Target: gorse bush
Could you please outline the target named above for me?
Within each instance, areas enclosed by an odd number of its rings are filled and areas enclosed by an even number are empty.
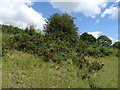
[[[8,41],[10,41],[7,46],[9,46],[9,49],[14,49],[23,50],[23,51],[39,55],[39,56],[43,56],[45,57],[45,61],[51,61],[59,63],[62,61],[72,60],[77,57],[78,57],[79,54],[79,60],[80,58],[80,57],[82,53],[83,52],[76,52],[76,49],[72,47],[68,41],[63,41],[58,38],[56,40],[52,40],[53,38],[49,36],[47,36],[45,37],[40,34],[36,34],[32,36],[31,36],[28,34],[18,34],[14,35],[15,36],[9,38]]]
[[[38,36],[33,36],[33,37],[28,34],[18,34],[14,35],[14,37],[11,37],[7,40],[11,41],[8,43],[11,45],[8,45],[12,47],[10,48],[16,48],[14,49],[22,50],[27,52],[31,52],[29,51],[33,52],[34,50],[34,53],[38,53],[38,52],[37,48],[38,50],[41,45],[42,47],[42,42],[43,40],[41,36],[37,35]]]

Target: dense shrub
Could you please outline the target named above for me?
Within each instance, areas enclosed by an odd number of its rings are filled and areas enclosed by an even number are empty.
[[[87,50],[87,55],[89,56],[98,57],[96,58],[108,56],[112,54],[112,52],[110,48],[108,47],[104,47],[101,46],[97,47],[88,47]]]
[[[120,41],[116,42],[111,46],[118,49],[120,49],[120,42],[118,42]]]
[[[110,55],[111,53],[111,51],[106,47],[98,46],[100,47],[96,46],[95,46],[91,44],[88,45],[87,43],[81,40],[78,40],[76,45],[77,46],[73,47],[70,42],[66,40],[62,40],[59,38],[54,37],[54,34],[46,34],[45,36],[41,33],[35,33],[34,31],[34,35],[33,33],[32,37],[30,33],[18,34],[17,34],[13,36],[8,39],[9,42],[7,46],[9,46],[9,49],[13,49],[12,48],[20,50],[34,54],[36,54],[40,56],[44,56],[46,62],[47,61],[51,61],[59,63],[62,61],[69,61],[69,60],[73,62],[75,64],[79,66],[81,63],[85,63],[84,60],[85,60],[85,56],[101,57]]]
[[[81,79],[89,79],[91,76],[92,75],[98,71],[101,70],[104,65],[104,63],[97,61],[92,61],[85,59],[87,60],[82,60],[84,61],[80,62],[79,66],[78,66],[80,70],[80,75],[79,73],[77,74],[83,78]]]
[[[101,52],[99,49],[100,48],[96,48],[91,47],[87,48],[87,52],[88,56],[98,57],[96,58],[101,57],[102,57],[102,53]]]
[[[60,38],[58,38],[55,40],[54,41],[54,37],[50,36],[45,36],[45,37],[40,33],[37,34],[37,33],[32,36],[26,33],[24,34],[17,34],[13,36],[8,39],[9,43],[6,43],[6,46],[9,46],[8,49],[16,49],[24,51],[29,53],[36,54],[40,56],[44,56],[46,62],[47,61],[51,61],[59,63],[62,61],[73,61],[73,59],[78,57],[79,55],[79,60],[82,58],[80,57],[83,52],[77,51],[76,53],[76,48],[74,48],[69,44],[71,43],[65,40],[60,40]]]
[[[2,32],[6,32],[11,34],[24,33],[24,30],[17,27],[10,26],[4,25],[2,25]]]
[[[108,47],[100,47],[100,51],[102,54],[102,56],[108,56],[112,54],[112,52],[110,48]]]
[[[30,46],[32,46],[30,40],[31,42],[31,36],[27,34],[16,34],[15,36],[11,37],[8,39],[9,43],[9,45],[12,49],[13,48],[21,50],[30,49]]]

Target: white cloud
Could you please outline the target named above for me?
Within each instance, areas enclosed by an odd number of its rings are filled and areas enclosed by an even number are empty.
[[[4,0],[0,2],[0,24],[4,24],[11,25],[19,27],[24,28],[29,25],[33,24],[37,29],[42,29],[43,27],[44,22],[45,24],[44,17],[43,19],[42,14],[39,13],[32,8],[31,7],[32,2],[29,0]]]
[[[99,23],[100,20],[99,19],[95,22],[98,23]]]
[[[88,34],[90,34],[94,36],[96,38],[98,38],[101,34],[101,32],[97,31],[93,32],[88,32]]]
[[[120,40],[115,40],[115,42],[120,42]]]
[[[120,2],[120,0],[116,0],[115,2],[117,3]]]
[[[101,17],[105,17],[106,15],[110,16],[108,17],[114,20],[118,20],[120,17],[120,15],[117,13],[120,12],[120,9],[118,5],[118,2],[120,2],[120,0],[115,0],[115,3],[110,6],[109,8],[105,9],[105,10],[101,15]]]
[[[115,20],[116,19],[117,21],[118,17],[118,8],[113,6],[109,7],[111,8],[105,10],[101,15],[101,17],[106,17],[104,16],[109,15],[110,18]]]
[[[96,32],[89,32],[87,33],[93,35],[96,39],[100,36],[101,36],[102,33],[98,31],[94,31]],[[115,40],[113,38],[109,37],[107,37],[111,39],[114,44]]]
[[[72,0],[69,2],[66,1],[68,0],[64,0],[62,3],[61,0],[57,0],[57,3],[56,1],[55,3],[56,0],[51,0],[51,5],[55,8],[57,8],[64,12],[69,12],[67,13],[74,12],[83,13],[85,16],[95,18],[96,15],[101,13],[101,9],[106,7],[106,2],[105,1],[107,0],[80,0],[78,1],[80,2],[76,2],[79,0],[76,1],[77,0]],[[68,3],[65,3],[66,2]]]

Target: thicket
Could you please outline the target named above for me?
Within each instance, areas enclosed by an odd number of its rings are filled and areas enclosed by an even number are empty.
[[[3,45],[3,56],[8,50],[15,49],[20,50],[26,52],[38,55],[44,57],[44,60],[47,61],[52,61],[58,63],[62,63],[60,62],[65,61],[69,64],[73,64],[77,65],[80,69],[83,68],[87,67],[87,71],[90,72],[92,71],[90,70],[99,70],[101,69],[103,65],[102,63],[94,62],[88,62],[85,58],[85,56],[91,56],[99,58],[99,57],[103,57],[107,56],[112,55],[113,52],[112,51],[113,47],[111,47],[111,43],[112,41],[106,36],[105,35],[101,36],[97,39],[93,36],[87,33],[86,32],[81,35],[78,35],[77,30],[78,32],[78,28],[75,26],[74,21],[75,18],[74,18],[69,15],[65,13],[66,14],[55,14],[51,16],[46,21],[46,25],[45,23],[43,32],[36,32],[36,29],[32,26],[28,27],[24,30],[16,27],[4,25],[2,25],[2,31],[11,34],[15,34],[9,38],[8,38],[7,42],[4,42]],[[119,44],[117,44],[112,45],[116,48],[118,48],[117,45]]]

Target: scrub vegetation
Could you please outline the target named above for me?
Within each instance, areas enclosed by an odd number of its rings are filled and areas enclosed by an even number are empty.
[[[36,30],[34,26],[30,26],[25,29],[21,29],[16,27],[4,25],[0,25],[2,26],[2,64],[3,62],[2,71],[2,87],[7,88],[117,88],[118,86],[118,60],[120,56],[118,53],[120,45],[120,42],[115,42],[112,46],[112,40],[106,36],[104,35],[99,36],[97,39],[93,36],[89,34],[86,32],[80,35],[78,35],[78,28],[75,26],[74,21],[75,18],[65,13],[63,14],[58,14],[56,13],[46,20],[46,24],[44,26],[44,30],[40,31]]]

